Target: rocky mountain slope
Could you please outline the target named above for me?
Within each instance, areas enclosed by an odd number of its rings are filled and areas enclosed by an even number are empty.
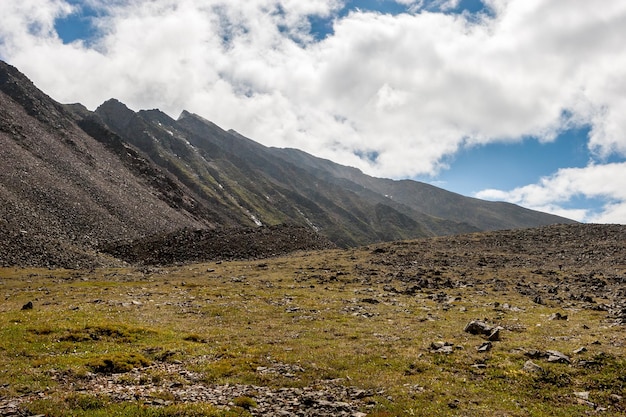
[[[199,116],[184,111],[177,121],[157,110],[135,112],[112,98],[93,112],[78,104],[62,106],[42,92],[15,68],[0,61],[0,162],[4,168],[0,172],[0,265],[32,265],[77,267],[115,261],[100,248],[122,241],[139,241],[154,235],[166,235],[182,229],[251,229],[290,223],[312,234],[310,241],[318,234],[341,248],[375,242],[507,228],[531,227],[572,221],[508,204],[487,202],[465,197],[414,181],[394,181],[369,177],[359,171],[294,150],[268,148],[231,131],[226,131]],[[272,229],[279,233],[288,228]]]
[[[502,202],[492,202],[464,196],[421,182],[410,180],[395,180],[371,177],[354,168],[343,166],[328,160],[318,158],[296,149],[276,149],[275,153],[286,160],[301,166],[317,177],[340,185],[362,196],[376,196],[387,204],[395,204],[400,207],[409,207],[415,212],[441,219],[450,219],[482,231],[543,226],[558,223],[574,223],[570,220],[523,208],[513,204]],[[450,234],[444,229],[431,226],[436,235]]]
[[[337,247],[331,242],[319,234],[310,233],[310,229],[287,224],[283,224],[269,227],[207,230],[196,230],[184,229],[174,232],[152,236],[146,239],[123,243],[114,243],[101,249],[114,257],[133,264],[156,265],[167,265],[178,263],[202,262],[208,259],[219,261],[225,260],[258,259],[274,257],[291,253],[296,251],[329,249]]]
[[[323,234],[340,246],[350,246],[377,241],[430,235],[444,231],[470,230],[470,226],[413,212],[407,206],[400,209],[396,203],[386,204],[380,200],[361,196],[338,184],[318,178],[300,167],[297,163],[276,157],[274,149],[268,148],[233,132],[227,132],[199,116],[184,112],[177,121],[156,110],[134,113],[116,100],[109,100],[94,112],[105,124],[123,138],[139,148],[157,165],[168,171],[191,189],[198,191],[205,204],[221,203],[231,214],[240,216],[240,223],[246,225],[271,225],[290,222],[306,225]]]
[[[62,260],[68,250],[85,254],[81,258],[94,258],[86,252],[100,243],[118,239],[122,237],[137,238],[166,230],[172,231],[182,227],[207,227],[210,222],[191,213],[187,207],[175,204],[173,200],[189,198],[168,176],[151,165],[133,148],[111,137],[111,143],[96,140],[77,125],[65,109],[40,91],[12,66],[0,64],[0,181],[0,264],[73,265]],[[160,195],[154,185],[160,181],[164,186]],[[112,145],[120,148],[118,153],[111,152]]]

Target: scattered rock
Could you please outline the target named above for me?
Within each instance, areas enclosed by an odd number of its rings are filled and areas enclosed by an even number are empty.
[[[449,408],[453,409],[457,409],[461,403],[460,400],[456,399],[453,399],[455,400],[449,402],[448,405]]]
[[[548,350],[546,352],[548,356],[547,360],[548,362],[557,363],[563,363],[570,364],[571,362],[569,357],[562,353],[558,351],[554,350]]]
[[[587,406],[595,409],[596,408],[596,404],[592,402],[581,398],[577,398],[577,403],[582,405],[586,405]]]
[[[565,321],[568,320],[568,316],[566,315],[562,315],[562,314],[558,312],[549,316],[549,320],[561,320]]]
[[[492,331],[492,327],[484,322],[477,320],[470,321],[465,327],[464,331],[471,334],[478,335],[489,335]]]
[[[111,244],[101,247],[102,251],[130,263],[149,265],[166,265],[178,263],[201,262],[212,260],[259,259],[288,254],[300,250],[319,250],[335,248],[336,246],[326,238],[306,227],[287,224],[252,228],[227,228],[211,230],[205,229],[196,230],[187,228],[169,233],[164,233],[130,242],[124,242]]]
[[[584,347],[581,347],[573,351],[574,354],[578,354],[583,353],[587,351],[587,348],[583,346]]]
[[[536,350],[530,350],[526,352],[525,353],[524,355],[532,359],[537,359],[546,357],[546,354],[540,351]]]
[[[21,310],[32,310],[34,306],[32,302],[33,301],[30,301],[28,302],[22,306]]]
[[[297,373],[305,372],[305,369],[298,365],[294,365],[282,363],[275,363],[268,367],[260,366],[255,369],[261,374],[275,374],[280,375],[287,378],[295,378]]]
[[[430,348],[436,350],[448,345],[448,343],[446,342],[432,342],[430,346]]]
[[[527,372],[532,373],[538,373],[543,372],[543,368],[532,361],[528,360],[529,361],[526,361],[522,369]]]
[[[431,348],[430,352],[433,353],[451,354],[454,350],[454,346],[452,343],[446,342],[432,342],[430,348]]]
[[[594,298],[588,295],[581,294],[579,298],[581,302],[582,301],[588,303],[595,303]]]
[[[372,397],[384,394],[384,391],[371,391],[343,385],[343,379],[317,381],[315,386],[274,388],[262,386],[246,385],[208,385],[202,381],[202,375],[187,370],[180,364],[161,363],[145,368],[137,368],[125,374],[89,374],[76,385],[72,382],[72,390],[105,395],[115,402],[139,401],[145,404],[160,407],[176,403],[206,402],[219,407],[232,407],[236,398],[249,398],[257,405],[246,410],[253,417],[268,416],[337,417],[363,417],[367,415],[360,411],[367,404],[374,404]],[[0,398],[0,415],[27,415],[20,412],[20,407],[35,398],[25,396],[5,406]],[[156,382],[145,378],[146,372],[156,372],[175,376],[178,382],[173,384],[167,380]],[[155,398],[154,393],[166,389],[173,401]],[[285,364],[274,364],[273,368],[284,366],[291,367]],[[37,395],[37,399],[45,399],[45,394]]]
[[[491,332],[488,336],[488,340],[492,342],[495,341],[500,341],[500,333],[503,328],[499,326],[494,328],[493,328]]]
[[[513,312],[519,312],[523,311],[523,309],[515,306],[511,306],[510,304],[506,303],[504,303],[501,307],[502,310],[507,310]]]
[[[578,398],[585,400],[589,400],[590,393],[589,391],[586,391],[582,392],[574,392],[574,395]]]
[[[489,341],[487,341],[480,345],[477,349],[480,352],[486,352],[492,349],[492,343]]]
[[[505,329],[499,326],[493,327],[482,321],[476,320],[471,321],[465,326],[464,331],[471,334],[476,335],[486,336],[487,340],[491,342],[499,341],[501,337],[501,330]]]

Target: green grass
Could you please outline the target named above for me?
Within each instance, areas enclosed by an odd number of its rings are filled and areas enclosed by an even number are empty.
[[[80,385],[90,373],[125,373],[146,368],[139,380],[128,380],[129,384],[154,384],[164,387],[181,380],[179,375],[147,366],[165,363],[177,364],[200,375],[203,384],[250,384],[276,388],[316,386],[328,379],[377,393],[361,405],[370,416],[568,416],[593,414],[593,409],[577,401],[573,392],[589,391],[591,400],[608,410],[601,415],[620,415],[610,395],[626,395],[626,362],[623,356],[626,339],[623,327],[608,325],[605,312],[578,308],[561,309],[558,305],[540,305],[512,290],[505,293],[495,291],[490,284],[495,276],[512,285],[520,276],[533,277],[524,269],[479,270],[474,273],[449,267],[437,269],[437,278],[455,280],[464,275],[474,286],[419,291],[411,295],[389,291],[389,285],[401,290],[406,284],[397,279],[397,267],[374,262],[368,250],[328,251],[254,262],[230,262],[180,266],[145,272],[139,269],[80,271],[13,269],[0,270],[0,289],[6,299],[0,307],[0,399],[29,395],[38,399],[27,406],[31,414],[87,416],[223,416],[246,415],[255,408],[254,398],[238,397],[229,411],[206,404],[174,404],[161,408],[137,402],[115,403],[105,393],[75,394],[71,382]],[[465,324],[476,317],[507,328],[489,353],[476,351],[483,338],[463,332]],[[540,359],[535,360],[545,371],[533,375],[522,370],[527,358],[523,352],[534,350],[559,350],[573,357],[573,364],[550,364]],[[299,367],[289,375],[257,371],[278,364]],[[455,347],[451,354],[432,353],[431,342],[446,341]],[[557,310],[570,316],[567,321],[552,321],[547,318]],[[34,310],[22,311],[21,305],[33,300]],[[585,345],[588,351],[574,356],[572,350]],[[438,294],[443,292],[450,303],[438,301]],[[520,310],[500,308],[504,302]]]
[[[114,403],[105,398],[84,394],[70,394],[64,398],[49,400],[37,400],[27,406],[27,411],[34,414],[42,414],[48,417],[150,417],[239,417],[250,416],[244,409],[227,411],[218,409],[210,404],[185,404],[162,407],[153,407],[137,403]]]

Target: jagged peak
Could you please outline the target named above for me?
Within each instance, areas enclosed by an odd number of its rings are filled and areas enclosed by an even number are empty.
[[[221,129],[219,126],[207,119],[195,113],[190,112],[186,110],[183,110],[180,115],[177,121],[190,120],[195,120],[208,125],[217,127]]]
[[[186,118],[197,116],[194,114],[186,110],[183,110],[177,119],[177,121],[180,121]]]
[[[114,98],[111,98],[100,105],[95,111],[95,113],[102,117],[105,121],[109,120],[115,120],[119,125],[124,126],[128,124],[130,120],[134,117],[136,113],[125,105],[125,104]]]
[[[177,124],[175,120],[167,114],[159,109],[152,109],[148,110],[141,110],[137,113],[147,120],[155,122],[162,123],[168,125],[172,125]]]
[[[103,111],[108,111],[112,110],[119,111],[130,112],[135,113],[123,103],[115,98],[110,98],[101,104],[96,110],[96,112]]]
[[[149,115],[153,115],[164,116],[171,119],[171,117],[161,110],[157,108],[153,108],[155,109],[148,109],[140,110],[139,113],[147,114]]]

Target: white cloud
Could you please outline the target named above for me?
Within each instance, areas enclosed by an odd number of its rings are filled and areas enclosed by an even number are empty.
[[[395,0],[396,3],[404,5],[409,6],[409,10],[415,11],[424,10],[424,9],[429,10],[447,11],[455,9],[459,6],[460,0]]]
[[[2,0],[3,23],[0,27],[0,56],[26,73],[41,88],[61,102],[81,102],[91,108],[114,96],[134,109],[158,107],[175,117],[185,108],[268,145],[296,147],[385,177],[406,177],[435,173],[446,165],[442,162],[462,146],[535,137],[546,142],[572,126],[591,125],[589,147],[602,159],[612,154],[626,157],[626,48],[626,3],[620,0],[604,0],[601,6],[587,0],[485,0],[492,13],[474,17],[434,12],[458,7],[458,0],[395,0],[418,12],[393,16],[356,10],[341,18],[335,17],[333,34],[318,42],[310,33],[309,15],[330,17],[346,3],[340,0],[130,0],[87,0],[84,4],[101,11],[93,20],[101,35],[92,42],[63,44],[54,31],[54,20],[76,10],[64,0]],[[359,158],[357,154],[379,155],[375,158]],[[620,213],[611,205],[609,213]]]
[[[561,169],[552,176],[542,178],[538,183],[521,187],[508,191],[491,189],[482,191],[476,194],[477,198],[506,201],[521,205],[526,207],[560,215],[581,221],[604,223],[626,223],[626,188],[621,180],[626,177],[626,162],[600,165],[593,164],[583,168],[567,168]],[[607,201],[601,212],[581,209],[569,209],[565,207],[572,199],[580,197],[590,199],[599,199]]]
[[[44,1],[32,0],[22,0],[18,1],[10,0],[2,2],[2,24],[0,27],[0,46],[1,56],[9,56],[20,52],[18,49],[25,43],[34,40],[38,40],[57,39],[54,29],[54,23],[56,19],[69,15],[74,9],[73,7],[62,0],[48,0]]]

